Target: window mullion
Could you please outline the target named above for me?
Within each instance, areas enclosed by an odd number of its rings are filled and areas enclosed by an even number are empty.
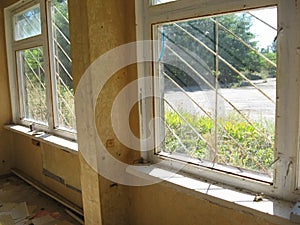
[[[281,197],[285,199],[290,198],[291,193],[295,192],[296,186],[296,176],[299,169],[297,159],[297,154],[299,151],[299,142],[298,138],[299,126],[299,90],[298,82],[300,78],[300,69],[299,54],[297,53],[297,49],[300,44],[299,41],[299,31],[297,28],[300,18],[300,10],[293,5],[293,1],[288,1],[280,0],[278,6],[278,22],[279,26],[278,30],[278,75],[277,106],[277,130],[276,137],[277,155],[278,161],[276,167],[275,185],[279,192]]]
[[[46,7],[47,15],[48,21],[47,19],[48,33],[48,42],[47,42],[49,49],[49,55],[50,60],[49,61],[51,77],[50,75],[51,82],[50,80],[51,86],[51,95],[52,113],[52,118],[53,126],[52,126],[54,129],[58,127],[58,103],[56,93],[56,73],[55,66],[54,64],[56,60],[55,59],[54,45],[52,23],[52,6],[53,2],[52,1],[48,1]]]
[[[18,88],[18,96],[25,96],[24,91],[24,87],[23,82],[24,84],[23,76],[16,76],[16,81]],[[23,68],[19,65],[21,65],[21,60],[20,53],[17,53],[15,50],[15,62],[17,73],[18,74],[22,74],[23,72]],[[18,121],[19,121],[24,117],[25,113],[25,107],[23,101],[20,101],[19,104],[19,116]]]
[[[139,109],[140,119],[140,125],[141,123],[140,129],[141,139],[145,139],[151,135],[148,128],[149,122],[153,117],[153,112],[151,111],[153,108],[153,102],[148,99],[144,99],[145,93],[153,91],[152,86],[143,79],[140,79],[138,83],[139,95],[140,100],[139,103]],[[136,25],[137,41],[151,40],[151,27],[148,22],[147,18],[149,18],[147,9],[149,5],[149,0],[135,0],[135,7],[141,10],[136,10],[136,20],[137,26]],[[143,78],[147,75],[150,75],[152,70],[151,63],[147,62],[137,65],[138,73],[138,78]],[[140,60],[146,56],[144,55],[152,54],[148,52],[150,46],[144,45],[142,49],[137,49],[137,55]],[[149,161],[152,159],[153,153],[150,153],[150,151],[141,151],[141,157]],[[148,149],[149,146],[143,146],[143,142],[141,142],[141,149]],[[153,126],[155,125],[151,124]]]
[[[22,40],[16,42],[16,41],[12,43],[12,47],[15,51],[17,50],[26,49],[38,46],[42,46],[44,43],[44,39],[43,35],[39,35],[37,36]]]
[[[215,119],[214,136],[215,140],[214,147],[216,152],[213,157],[213,162],[216,158],[217,154],[219,150],[218,141],[218,116],[219,112],[218,111],[219,103],[218,101],[219,95],[218,91],[219,87],[218,82],[219,64],[219,39],[218,28],[219,30],[218,23],[218,18],[215,18],[216,23],[214,25],[214,35],[215,41],[214,50],[216,55],[214,56],[215,64],[215,116],[214,121]]]
[[[48,114],[48,127],[49,131],[53,131],[54,127],[53,114],[53,109],[52,98],[53,98],[52,94],[51,71],[50,67],[51,65],[50,60],[51,56],[49,53],[48,31],[47,26],[48,21],[47,8],[46,1],[41,1],[41,17],[43,41],[44,51],[45,52],[44,56],[45,66],[44,64],[45,70],[46,90]]]

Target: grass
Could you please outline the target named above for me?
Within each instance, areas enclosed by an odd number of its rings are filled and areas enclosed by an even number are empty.
[[[169,128],[166,128],[165,145],[165,151],[171,153],[182,153],[194,157],[218,162],[224,164],[261,172],[267,172],[274,159],[274,124],[270,122],[261,120],[261,121],[252,122],[253,126],[244,120],[238,115],[231,115],[218,119],[217,123],[211,118],[207,116],[200,116],[194,115],[184,112],[180,112],[180,116],[176,113],[169,111],[165,113],[165,121]]]

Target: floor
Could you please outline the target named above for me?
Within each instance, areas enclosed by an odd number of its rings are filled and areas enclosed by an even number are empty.
[[[17,177],[15,176],[11,176],[0,179],[0,225],[9,225],[13,224],[22,225],[70,225],[72,224],[77,225],[81,224],[69,214],[73,214],[63,206],[42,193],[41,193]]]

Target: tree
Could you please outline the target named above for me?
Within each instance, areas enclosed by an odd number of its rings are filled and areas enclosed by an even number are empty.
[[[261,53],[263,54],[269,59],[273,62],[276,63],[277,56],[276,53],[276,42],[274,41],[271,46],[267,46],[267,48],[263,48],[261,49]],[[262,64],[262,69],[267,76],[268,77],[275,77],[276,75],[276,67],[273,66],[269,63],[265,61],[263,61]]]
[[[241,72],[249,72],[251,73],[260,72],[262,67],[262,62],[259,55],[245,45],[233,35],[231,33],[236,35],[249,45],[258,50],[257,43],[254,34],[249,31],[252,25],[251,16],[245,13],[239,13],[237,14],[231,14],[210,18],[199,19],[163,25],[163,31],[166,45],[174,45],[179,49],[190,55],[191,59],[189,62],[200,74],[209,72],[212,75],[216,76],[216,57],[208,48],[215,52],[218,47],[218,53],[224,60],[232,65],[236,69]],[[218,80],[220,85],[228,87],[238,83],[242,80],[242,77],[222,60],[218,58]],[[194,81],[188,78],[188,73],[190,76],[190,71],[184,69],[185,72],[179,70],[172,66],[165,64],[165,72],[171,76],[176,80],[185,80],[187,86],[191,86],[196,85]],[[168,57],[172,58],[177,63],[182,63],[177,60],[170,50],[166,49],[164,54],[166,62]],[[217,37],[218,37],[218,46],[216,46]],[[179,67],[185,68],[186,64]],[[217,29],[217,22],[219,25]]]

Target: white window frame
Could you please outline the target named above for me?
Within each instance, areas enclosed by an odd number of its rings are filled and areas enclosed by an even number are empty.
[[[73,140],[77,139],[76,131],[71,131],[60,127],[56,127],[58,123],[56,105],[55,95],[56,90],[54,60],[54,54],[51,49],[52,45],[52,37],[51,30],[52,32],[51,9],[52,0],[22,0],[6,8],[5,9],[5,28],[6,38],[7,56],[11,102],[13,121],[16,124],[27,126],[34,123],[35,129]],[[27,121],[22,119],[21,104],[19,95],[21,87],[18,83],[17,55],[17,51],[33,48],[39,46],[43,47],[45,77],[46,89],[47,119],[48,125]],[[14,15],[38,4],[40,5],[41,25],[41,34],[31,37],[15,41],[14,34]]]
[[[199,167],[188,164],[182,170],[198,177],[201,178],[223,183],[235,187],[245,189],[259,193],[264,193],[270,196],[295,202],[300,200],[300,171],[299,136],[299,129],[300,103],[299,96],[300,64],[300,33],[297,27],[300,21],[300,7],[296,7],[294,1],[290,0],[236,0],[232,1],[216,0],[207,1],[205,0],[179,0],[162,4],[152,5],[150,0],[136,0],[137,41],[152,40],[153,36],[152,26],[161,23],[185,19],[238,11],[273,6],[277,6],[278,16],[277,59],[276,117],[275,148],[274,178],[272,184],[262,182],[224,173],[207,168]],[[140,132],[142,140],[151,134],[148,128],[149,124],[147,122],[154,118],[156,107],[154,101],[149,101],[142,99],[140,102]],[[172,165],[181,163],[172,163],[173,160],[155,155],[154,151],[142,152],[141,156],[147,160],[155,163],[162,160],[167,164]],[[138,64],[138,74],[139,78],[145,77],[145,74],[153,76],[153,71],[156,66],[151,63]],[[148,90],[155,90],[154,84],[139,82],[140,97]],[[138,54],[150,54],[145,49],[139,49]],[[142,149],[147,148],[147,146],[141,146]],[[152,124],[154,130],[156,124]],[[151,52],[152,56],[156,53]]]

